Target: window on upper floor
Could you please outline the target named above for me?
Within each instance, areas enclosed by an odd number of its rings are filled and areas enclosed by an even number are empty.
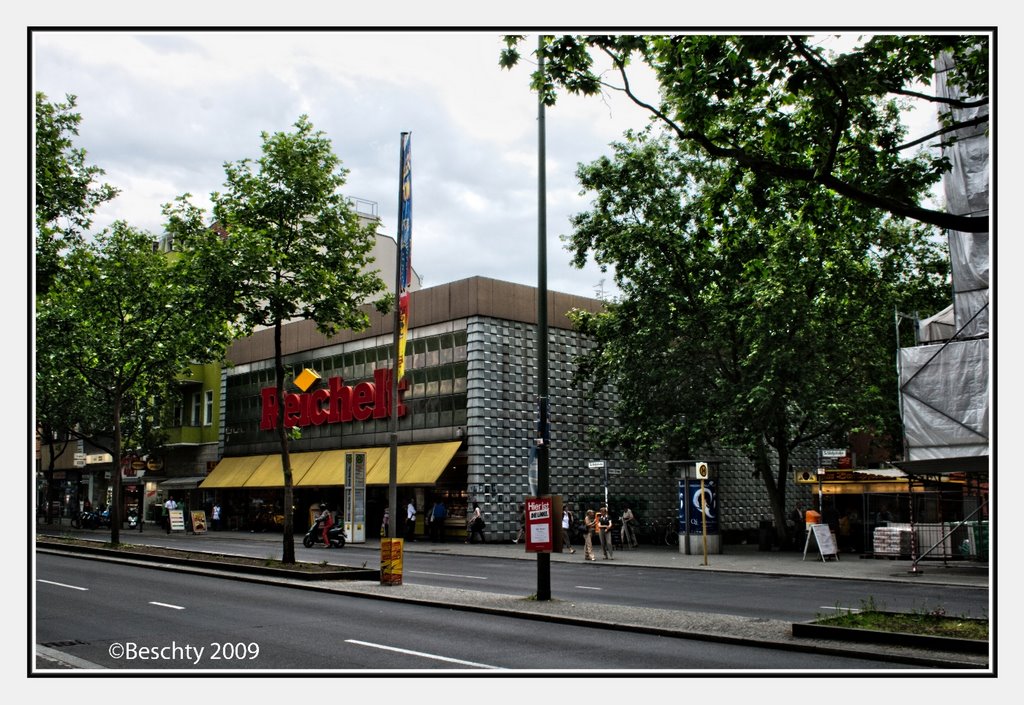
[[[205,401],[204,424],[206,426],[212,425],[213,421],[214,407],[213,390],[205,390]]]
[[[192,395],[192,402],[191,425],[194,426],[199,426],[201,421],[201,403],[202,397],[199,392],[194,392]]]

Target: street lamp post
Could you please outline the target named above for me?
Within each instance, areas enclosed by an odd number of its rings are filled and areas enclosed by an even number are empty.
[[[538,477],[538,496],[549,495],[548,404],[548,346],[546,244],[546,171],[544,93],[538,92],[538,288],[537,297],[538,327],[536,344],[539,430],[540,438],[537,449]],[[537,600],[551,600],[550,575],[550,553],[542,552],[537,554]],[[544,65],[542,36],[538,34],[538,71],[543,75]]]

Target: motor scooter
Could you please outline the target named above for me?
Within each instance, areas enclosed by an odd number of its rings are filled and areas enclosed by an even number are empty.
[[[336,548],[344,548],[347,538],[343,526],[340,522],[336,522],[333,526],[328,529],[328,537],[329,547]],[[323,544],[323,532],[319,521],[312,523],[310,528],[304,536],[302,541],[305,548],[310,548],[317,544]]]

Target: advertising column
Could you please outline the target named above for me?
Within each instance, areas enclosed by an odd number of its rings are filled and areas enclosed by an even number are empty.
[[[365,543],[365,505],[366,471],[366,453],[345,453],[345,483],[344,487],[345,499],[345,529],[348,541],[352,543]]]

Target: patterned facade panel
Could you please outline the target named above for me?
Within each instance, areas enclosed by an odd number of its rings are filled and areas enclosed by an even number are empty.
[[[536,325],[476,316],[467,322],[468,371],[467,386],[468,493],[470,503],[478,502],[488,518],[488,535],[497,540],[514,538],[518,530],[518,508],[529,493],[529,453],[537,435]],[[645,471],[619,453],[603,453],[591,442],[591,429],[614,423],[612,391],[596,394],[596,401],[589,400],[585,389],[573,383],[574,359],[591,344],[573,330],[549,330],[549,366],[550,429],[549,482],[552,494],[559,495],[577,511],[603,504],[606,496],[615,511],[629,506],[641,521],[671,521],[678,515],[679,466],[658,462],[650,463]],[[753,461],[734,449],[717,449],[706,454],[718,464],[720,487],[720,526],[723,531],[744,531],[756,529],[761,521],[773,517],[762,479],[753,476]],[[800,501],[807,503],[807,488],[794,486],[792,477],[787,477],[787,510]],[[609,473],[589,467],[590,462],[603,460]],[[812,450],[805,459],[798,455],[793,463],[814,463]]]

